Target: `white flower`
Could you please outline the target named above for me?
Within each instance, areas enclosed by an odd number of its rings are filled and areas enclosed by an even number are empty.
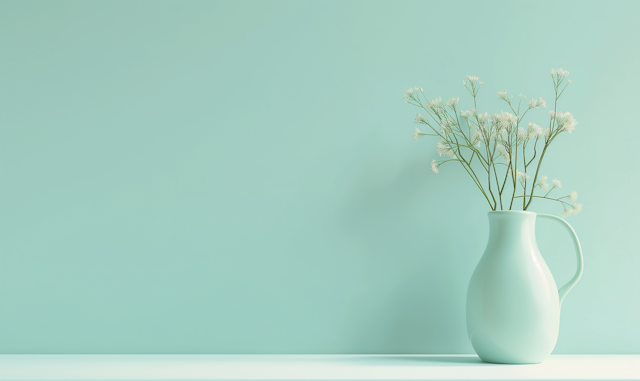
[[[452,158],[456,157],[454,152],[448,144],[442,138],[441,140],[437,142],[437,152],[439,156],[447,155],[448,156]]]
[[[526,98],[526,96],[521,93],[520,92],[520,96],[519,94],[520,98]]]
[[[421,88],[415,87],[413,88],[407,89],[404,94],[403,99],[405,102],[409,103],[410,100],[417,101],[417,95],[418,91],[422,92],[424,90]]]
[[[416,128],[413,133],[413,140],[414,138],[417,142],[422,136],[426,135],[425,134],[421,132],[418,128]]]
[[[499,131],[504,130],[509,132],[515,127],[518,117],[510,113],[506,112],[503,112],[499,114],[494,114],[491,118],[493,124]]]
[[[559,69],[556,72],[557,77],[561,79],[566,78],[564,77],[568,76],[569,72],[565,70]]]
[[[544,137],[547,138],[550,136],[550,129],[548,128],[546,128],[543,133]]]
[[[530,176],[525,173],[518,171],[516,175],[516,177],[520,182],[523,187],[525,186],[526,180],[530,178]]]
[[[470,109],[466,111],[461,111],[461,116],[465,119],[471,118],[474,115],[475,111],[475,110]]]
[[[439,173],[439,169],[440,163],[434,159],[431,163],[431,167],[434,173]]]
[[[544,132],[543,132],[541,127],[535,124],[530,122],[527,126],[527,130],[528,136],[530,139],[535,137],[536,138],[540,138],[544,137]]]
[[[577,197],[577,192],[573,191],[575,192],[571,192],[568,197],[569,197],[569,201],[572,203],[574,203],[577,199],[578,195]]]
[[[550,73],[550,74],[555,80],[557,84],[569,74],[569,72],[565,70],[559,69],[558,70],[552,69]]]
[[[543,192],[548,190],[550,185],[549,185],[547,181],[548,177],[546,176],[542,176],[538,184]]]
[[[532,98],[529,102],[529,108],[535,108],[546,107],[546,101],[544,100],[540,97],[540,99],[539,100],[533,99]]]
[[[442,119],[440,123],[441,127],[447,132],[451,132],[451,127],[457,125],[455,121],[446,117]]]
[[[479,78],[476,76],[466,76],[467,80],[468,80],[472,87],[475,86],[478,82]]]
[[[446,103],[446,107],[447,106],[451,108],[455,108],[457,106],[459,99],[459,97],[455,98],[453,98],[449,99]]]
[[[504,145],[508,145],[508,139],[509,135],[508,131],[503,129],[498,131],[497,130],[497,134],[493,134],[489,137],[491,141],[496,141],[501,143]]]
[[[510,157],[509,153],[503,145],[499,144],[498,144],[496,148],[500,155],[504,157],[506,163],[510,162]]]
[[[480,130],[476,129],[475,128],[470,138],[470,142],[475,146],[475,145],[480,146],[483,138],[482,132]]]
[[[463,80],[462,82],[463,86],[467,87],[466,86],[466,81]]]
[[[429,109],[430,108],[435,109],[433,110],[437,112],[441,102],[441,96],[430,101],[429,100],[425,106],[425,108]]]
[[[414,124],[427,124],[427,123],[424,117],[421,113],[417,113],[416,118],[415,116]]]
[[[555,121],[558,127],[558,130],[565,132],[571,133],[575,128],[578,123],[573,117],[571,113],[568,112],[564,113],[560,112],[556,112],[552,117]]]
[[[555,178],[552,182],[553,184],[553,188],[562,188],[562,185],[560,181],[556,179]]]
[[[568,83],[572,83],[572,80],[568,80]]]
[[[566,125],[563,127],[563,131],[570,133],[575,129],[574,125],[578,123],[576,121],[574,124],[570,124]]]
[[[529,134],[521,127],[519,127],[517,133],[517,139],[521,141],[523,141],[529,138]]]
[[[572,207],[572,211],[574,215],[576,215],[580,213],[582,208],[582,204],[574,204]]]
[[[563,212],[560,213],[560,217],[561,216],[565,218],[569,217],[572,214],[573,210],[574,209],[570,208],[568,209],[564,209]]]
[[[498,97],[497,99],[503,100],[508,103],[510,103],[513,97],[511,96],[507,96],[507,91],[505,90],[503,91],[501,91],[497,92]]]
[[[486,124],[490,119],[490,117],[488,113],[486,112],[483,114],[479,114],[477,115],[478,119],[481,123]]]

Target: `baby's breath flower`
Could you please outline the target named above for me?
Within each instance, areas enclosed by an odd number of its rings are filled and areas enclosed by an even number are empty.
[[[450,133],[452,132],[452,127],[456,125],[456,122],[453,120],[445,117],[445,118],[442,119],[440,124],[442,128],[445,132]]]
[[[558,127],[558,130],[565,132],[571,133],[575,128],[578,123],[573,117],[571,113],[568,112],[564,113],[560,112],[556,112],[553,116]]]
[[[424,90],[421,88],[415,87],[406,90],[404,96],[403,95],[403,100],[408,103],[409,103],[410,100],[417,101],[418,101],[417,96],[418,91],[422,92]]]
[[[493,125],[497,127],[498,131],[504,130],[511,131],[513,127],[515,127],[518,117],[508,112],[503,112],[499,114],[494,114],[491,118]]]
[[[550,185],[549,185],[547,181],[548,177],[546,176],[542,176],[538,184],[539,185],[541,190],[543,191],[547,191],[548,190]]]
[[[546,101],[544,100],[540,97],[540,100],[532,99],[529,101],[529,108],[535,108],[546,107]]]
[[[525,185],[526,183],[526,180],[530,178],[530,176],[525,173],[518,171],[516,175],[516,177],[524,188]]]
[[[467,79],[471,85],[471,86],[475,86],[477,83],[479,79],[477,76],[466,76]]]
[[[508,138],[509,134],[507,130],[501,130],[496,132],[498,133],[493,135],[492,134],[491,139],[500,142],[504,145],[508,145]]]
[[[454,110],[457,106],[459,99],[459,97],[455,98],[452,98],[447,101],[446,104],[447,107],[454,108]]]
[[[529,139],[534,138],[540,138],[544,137],[544,134],[541,127],[531,122],[527,124],[527,131]]]
[[[517,133],[517,139],[520,141],[524,141],[528,139],[529,138],[529,134],[521,127],[519,127]]]
[[[437,152],[439,156],[447,155],[448,156],[452,158],[456,158],[455,154],[452,148],[447,144],[445,140],[441,139],[437,144]]]
[[[474,115],[475,111],[476,110],[468,109],[470,110],[462,111],[461,112],[461,117],[463,117],[465,119],[471,118]]]
[[[503,145],[499,144],[498,144],[496,148],[500,155],[504,157],[505,161],[505,162],[509,163],[510,161],[510,157],[509,153],[505,147]]]
[[[497,92],[498,98],[496,98],[504,101],[508,103],[510,103],[513,97],[507,95],[507,91],[505,90],[503,91],[501,91]]]
[[[580,213],[582,209],[582,204],[576,204],[572,205],[572,211],[574,215],[576,215]]]
[[[470,138],[470,141],[472,145],[476,146],[480,146],[483,138],[482,132],[478,129],[474,129],[474,130]]]
[[[415,116],[414,124],[427,124],[427,123],[424,117],[421,113],[417,113],[416,118]]]
[[[556,72],[556,75],[561,79],[565,78],[569,73],[568,71],[560,69],[559,68]]]
[[[568,197],[570,202],[574,203],[577,199],[578,195],[577,196],[577,192],[573,191],[575,192],[571,192]]]
[[[440,162],[439,162],[434,159],[431,163],[431,167],[434,173],[439,173],[439,170]]]
[[[568,209],[564,209],[563,212],[560,213],[560,217],[561,216],[565,218],[569,217],[572,214],[573,210],[574,209],[570,208]]]
[[[450,148],[443,139],[442,139],[437,142],[437,147],[436,145],[438,155],[441,156],[445,155]]]
[[[438,113],[438,110],[441,106],[441,97],[438,97],[426,103],[425,108],[430,109],[432,109]]]
[[[554,70],[556,69],[552,69],[550,73],[550,74],[554,79],[556,82],[557,83],[561,82],[569,73],[568,71],[560,69]]]
[[[486,112],[483,114],[479,114],[477,115],[478,119],[481,123],[486,124],[490,119],[490,117],[488,113]]]
[[[505,111],[491,115],[479,112],[476,108],[458,112],[459,98],[455,97],[443,102],[441,97],[430,100],[426,98],[422,88],[414,87],[406,90],[403,98],[406,102],[426,109],[429,115],[418,113],[415,117],[414,123],[428,125],[435,133],[424,133],[417,127],[413,132],[413,139],[417,140],[426,135],[438,135],[442,139],[437,142],[436,151],[441,158],[432,160],[430,164],[433,172],[437,174],[441,165],[448,161],[459,161],[456,154],[465,148],[480,156],[484,163],[494,164],[494,160],[506,165],[507,176],[514,182],[519,182],[527,193],[528,180],[532,177],[525,172],[517,172],[512,165],[512,153],[517,152],[517,148],[535,138],[536,149],[538,140],[544,138],[545,149],[560,132],[572,132],[578,123],[569,112],[550,111],[551,125],[545,129],[534,123],[528,123],[526,127],[519,127],[520,117]],[[581,212],[582,204],[577,204],[577,192],[572,192],[562,198],[550,198],[564,204],[561,216],[566,217]],[[536,186],[540,188],[538,197],[546,198],[549,191],[556,188],[563,188],[561,183],[557,178],[550,182],[548,176],[541,176],[536,184],[533,180],[529,189],[533,195]],[[462,85],[476,98],[480,86],[484,84],[477,76],[467,76]],[[550,73],[553,79],[556,94],[563,90],[559,86],[569,73],[561,69],[552,69]],[[545,100],[540,97],[525,101],[528,105],[528,109],[547,107]],[[514,97],[505,91],[496,92],[498,99],[505,101],[511,105]],[[488,145],[485,155],[476,148],[481,146],[483,142]],[[528,97],[519,93],[518,113],[522,100]],[[459,115],[467,122],[463,128]],[[430,115],[437,124],[429,122]],[[464,133],[468,129],[469,135]],[[531,164],[533,160],[525,162]],[[472,177],[477,180],[473,172]],[[540,167],[539,161],[536,167]],[[501,162],[504,157],[505,163]]]

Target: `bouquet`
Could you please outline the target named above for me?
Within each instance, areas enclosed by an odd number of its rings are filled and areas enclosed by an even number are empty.
[[[476,76],[467,76],[463,85],[473,98],[473,108],[462,112],[458,106],[459,98],[452,98],[445,102],[439,97],[429,101],[422,88],[416,87],[406,90],[403,101],[422,109],[415,117],[415,123],[425,125],[425,133],[418,128],[414,130],[413,137],[416,141],[426,135],[439,137],[436,147],[440,158],[432,160],[431,169],[437,174],[444,163],[457,162],[463,167],[489,204],[492,210],[511,210],[521,204],[523,210],[527,210],[534,199],[545,199],[560,203],[564,209],[559,215],[566,217],[581,212],[582,204],[576,203],[577,195],[575,191],[560,197],[551,196],[552,192],[563,187],[557,178],[549,183],[547,176],[540,173],[541,165],[548,149],[558,136],[564,133],[572,133],[577,123],[571,113],[558,111],[558,102],[571,80],[564,81],[569,71],[551,69],[551,74],[555,95],[553,110],[549,112],[549,125],[545,129],[530,121],[524,128],[525,118],[529,111],[546,107],[546,101],[541,98],[522,102],[526,97],[521,94],[516,102],[506,91],[499,91],[496,98],[508,104],[509,111],[491,115],[479,113],[477,107],[478,92],[484,83]]]

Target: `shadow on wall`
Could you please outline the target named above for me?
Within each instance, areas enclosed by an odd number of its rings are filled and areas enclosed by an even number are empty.
[[[344,230],[354,242],[357,252],[351,254],[361,270],[357,292],[353,293],[353,313],[346,313],[347,321],[342,333],[351,339],[342,339],[351,346],[352,353],[472,353],[466,334],[465,311],[466,288],[471,274],[486,242],[486,227],[477,229],[479,221],[471,220],[460,221],[449,215],[450,189],[468,189],[467,179],[452,172],[434,177],[427,162],[416,160],[405,164],[400,170],[386,167],[381,163],[373,163],[352,183],[353,188],[344,208]],[[468,232],[461,240],[460,231]],[[471,244],[476,250],[466,249]],[[462,352],[459,348],[469,348]]]

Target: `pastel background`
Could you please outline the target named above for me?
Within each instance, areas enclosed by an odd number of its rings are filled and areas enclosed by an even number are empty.
[[[435,154],[435,139],[411,140],[415,110],[401,100],[406,87],[421,86],[430,97],[461,96],[461,107],[470,108],[469,97],[461,83],[466,75],[477,75],[486,83],[480,94],[480,109],[492,113],[505,108],[494,96],[499,90],[552,99],[550,68],[568,69],[573,83],[564,96],[559,110],[572,112],[579,123],[575,131],[556,140],[542,172],[563,182],[566,191],[577,190],[584,212],[569,219],[583,242],[585,274],[563,303],[560,337],[554,353],[640,354],[640,254],[638,248],[638,129],[640,2],[528,1],[385,2],[365,1],[1,1],[0,5],[0,353],[473,353],[466,336],[465,301],[467,282],[485,247],[488,231],[485,201],[460,167],[443,166],[437,176],[428,167]],[[555,224],[539,221],[538,244],[558,283],[563,285],[574,273],[575,261],[569,236]],[[537,124],[548,123],[547,108],[529,113]],[[538,201],[533,210],[558,214],[557,206]]]

